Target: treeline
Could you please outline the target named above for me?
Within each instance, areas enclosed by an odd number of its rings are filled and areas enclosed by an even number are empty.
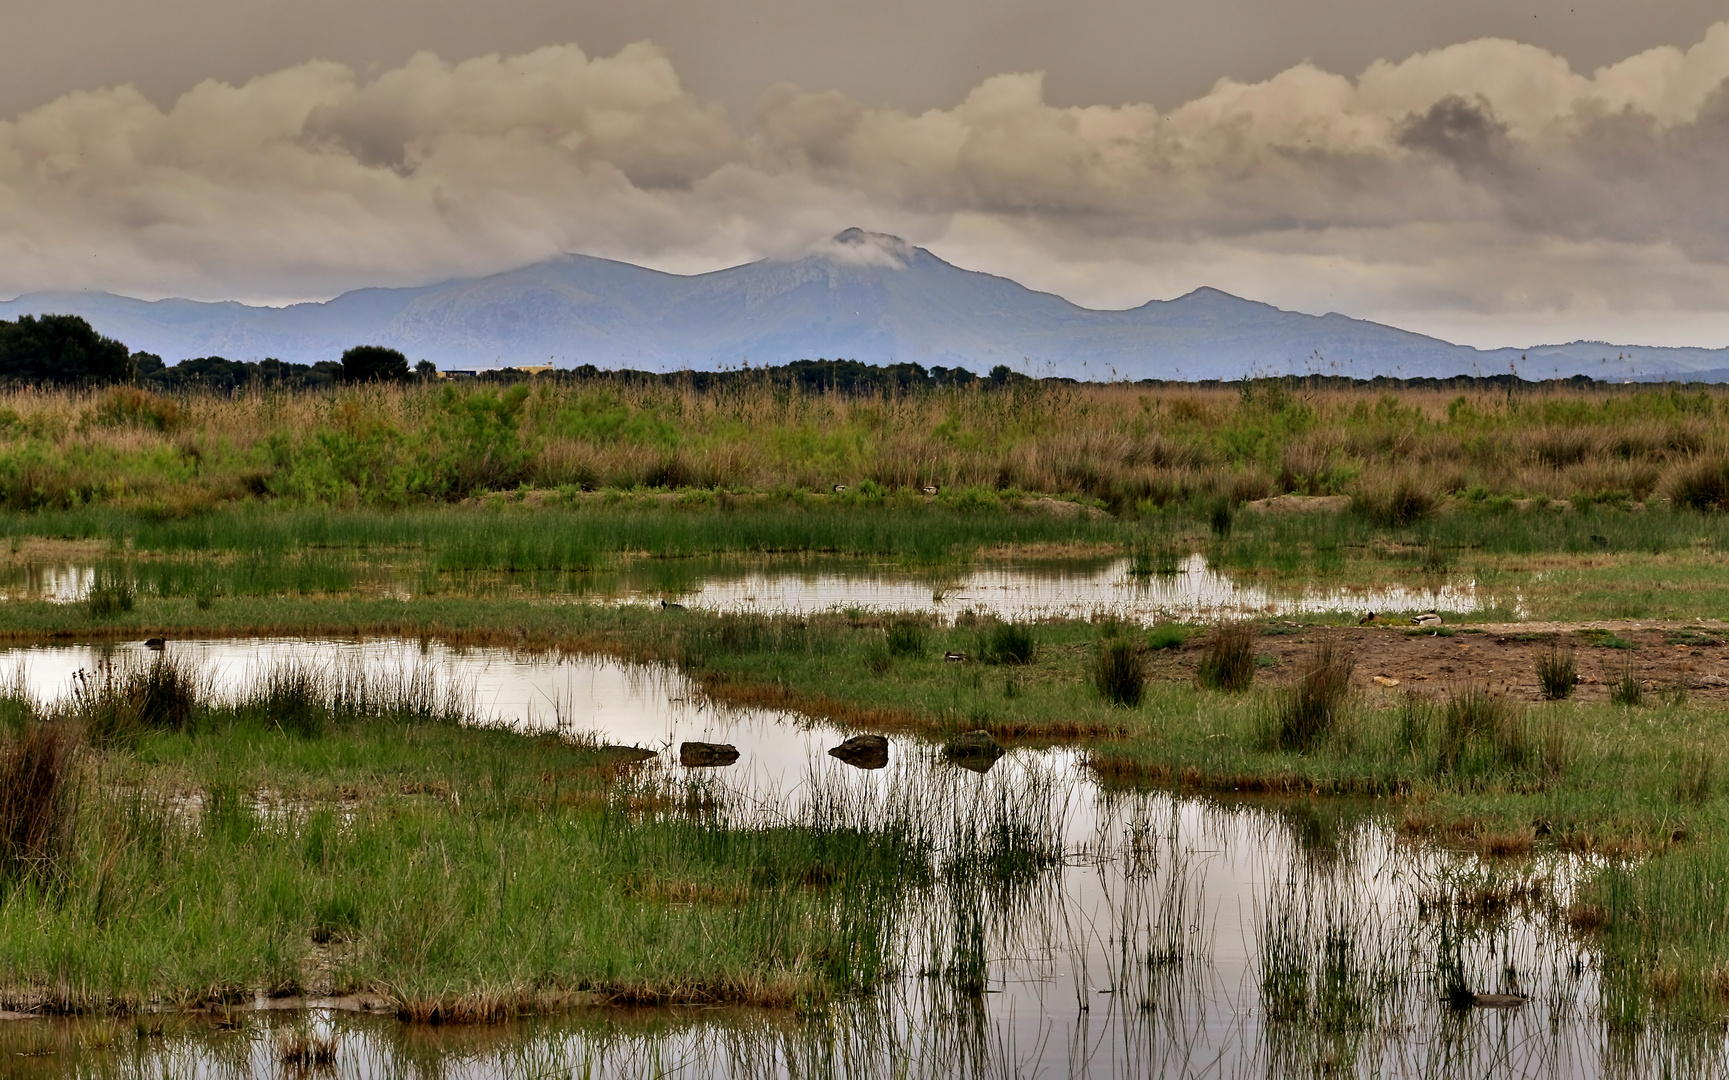
[[[337,360],[305,364],[277,360],[239,361],[213,356],[185,359],[171,366],[156,354],[129,351],[125,344],[99,334],[81,316],[45,315],[0,322],[0,384],[87,388],[127,383],[165,392],[200,391],[231,394],[253,388],[316,390],[341,384],[427,381],[439,376],[435,365],[425,359],[412,366],[400,351],[370,344],[350,348]],[[786,364],[715,371],[673,371],[606,370],[590,365],[534,372],[510,367],[450,375],[488,384],[511,385],[530,379],[565,385],[604,381],[625,386],[689,388],[701,392],[741,387],[769,386],[846,395],[890,394],[955,387],[998,387],[1030,383],[1080,385],[1077,379],[1051,376],[1034,379],[1000,364],[982,376],[962,367],[925,366],[911,362],[877,365],[839,358],[795,361]],[[1237,389],[1247,394],[1272,387],[1294,390],[1442,390],[1510,393],[1561,389],[1582,390],[1619,385],[1584,376],[1533,381],[1510,374],[1479,376],[1363,379],[1331,375],[1272,376],[1226,380],[1180,381],[1145,379],[1128,384],[1149,389]]]

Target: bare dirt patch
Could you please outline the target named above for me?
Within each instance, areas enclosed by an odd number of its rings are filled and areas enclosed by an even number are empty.
[[[1695,699],[1729,701],[1729,626],[1717,621],[1662,623],[1627,621],[1579,623],[1529,623],[1441,628],[1440,632],[1413,633],[1401,626],[1335,627],[1272,627],[1256,636],[1257,680],[1280,686],[1295,679],[1317,644],[1329,639],[1356,659],[1352,686],[1370,695],[1391,698],[1408,690],[1439,694],[1473,683],[1510,698],[1538,701],[1544,697],[1536,672],[1537,660],[1555,648],[1572,648],[1578,677],[1572,700],[1609,701],[1612,686],[1629,670],[1653,699],[1683,692]],[[1199,634],[1179,652],[1163,652],[1150,661],[1154,679],[1192,680],[1207,637]]]

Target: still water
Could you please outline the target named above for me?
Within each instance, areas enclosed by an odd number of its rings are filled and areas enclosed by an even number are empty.
[[[675,672],[580,656],[448,649],[433,643],[266,640],[169,642],[168,648],[199,665],[218,692],[232,692],[283,660],[425,673],[492,722],[583,732],[654,750],[670,780],[696,774],[677,765],[677,745],[687,739],[732,743],[742,752],[736,765],[699,774],[733,801],[739,820],[786,821],[803,800],[843,793],[860,816],[914,808],[955,822],[955,838],[1004,813],[1062,852],[1049,868],[1007,881],[936,888],[903,913],[897,974],[874,996],[802,1015],[719,1009],[590,1011],[489,1028],[426,1028],[329,1009],[252,1015],[235,1031],[217,1031],[202,1017],[173,1018],[159,1035],[136,1036],[127,1024],[14,1019],[0,1024],[0,1075],[166,1077],[327,1076],[360,1077],[738,1077],[1547,1076],[1650,1075],[1668,1049],[1609,1041],[1600,1018],[1593,958],[1560,928],[1552,906],[1513,907],[1487,918],[1462,916],[1453,902],[1487,871],[1475,856],[1410,844],[1375,803],[1281,803],[1192,798],[1100,787],[1075,750],[1014,750],[982,774],[948,763],[937,748],[896,738],[886,769],[857,770],[826,755],[844,733],[788,713],[715,707]],[[134,646],[16,648],[0,655],[43,698],[66,693],[77,670],[149,655]],[[288,1029],[335,1036],[336,1062],[327,1069],[282,1065],[277,1037]],[[1477,992],[1528,996],[1519,1007],[1451,1009],[1441,1000],[1448,970]],[[1535,868],[1562,905],[1582,865],[1558,855]],[[978,974],[969,990],[950,975],[969,963]],[[1706,1075],[1722,1068],[1721,1048],[1705,1053]]]

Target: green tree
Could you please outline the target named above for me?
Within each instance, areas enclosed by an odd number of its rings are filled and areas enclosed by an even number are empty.
[[[376,345],[362,345],[347,349],[341,359],[341,381],[351,383],[364,382],[403,381],[409,377],[409,366],[406,356],[398,350]]]
[[[97,333],[84,318],[72,315],[25,316],[14,322],[0,321],[0,379],[36,384],[69,385],[95,385],[129,381],[133,374],[131,354],[124,344]]]

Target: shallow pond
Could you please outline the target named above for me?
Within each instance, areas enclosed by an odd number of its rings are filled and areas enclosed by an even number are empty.
[[[887,768],[857,770],[827,755],[843,733],[784,713],[714,707],[675,672],[591,658],[382,642],[252,640],[168,643],[229,693],[283,660],[423,673],[497,723],[600,733],[605,741],[655,748],[670,776],[683,776],[676,749],[687,738],[734,744],[743,754],[736,765],[699,774],[731,799],[738,820],[784,821],[807,798],[839,799],[861,817],[911,810],[949,821],[953,840],[1006,821],[1060,852],[1060,859],[1006,880],[951,879],[899,913],[898,974],[874,996],[802,1016],[720,1009],[592,1011],[497,1027],[430,1029],[331,1010],[255,1014],[231,1032],[196,1017],[172,1018],[160,1034],[136,1037],[128,1024],[29,1020],[0,1023],[4,1075],[227,1076],[318,1074],[281,1065],[278,1036],[290,1030],[334,1037],[335,1064],[325,1075],[380,1077],[709,1076],[754,1077],[1244,1076],[1251,1075],[1552,1076],[1645,1075],[1669,1049],[1606,1039],[1592,958],[1560,929],[1549,905],[1514,905],[1487,918],[1462,912],[1452,898],[1469,893],[1486,869],[1474,856],[1412,846],[1373,803],[1234,802],[1100,788],[1073,750],[1014,750],[983,773],[955,766],[935,747],[895,738]],[[77,671],[150,655],[134,646],[14,648],[1,655],[44,698],[66,692]],[[1449,1008],[1442,991],[1462,983],[1477,992],[1515,991],[1530,998],[1517,1008]],[[1580,864],[1557,856],[1538,869],[1562,903]],[[1697,1064],[1721,1065],[1721,1037]]]
[[[846,609],[881,612],[924,612],[951,619],[963,613],[991,614],[1010,620],[1109,617],[1146,624],[1161,620],[1208,621],[1224,616],[1283,616],[1329,612],[1472,612],[1497,603],[1467,577],[1429,576],[1415,583],[1363,588],[1337,583],[1270,583],[1241,580],[1210,566],[1197,552],[1175,563],[1167,573],[1136,575],[1127,558],[976,564],[954,569],[890,569],[849,560],[821,559],[790,566],[720,559],[636,561],[619,570],[586,574],[462,575],[440,579],[439,588],[517,591],[603,603],[679,603],[702,610],[802,614]],[[91,566],[13,565],[0,571],[0,597],[65,603],[84,600],[97,578]],[[412,598],[425,583],[399,580],[374,568],[339,572],[340,587]],[[181,573],[153,572],[149,563],[136,568],[141,591],[191,588]],[[261,589],[317,592],[334,587],[307,567],[305,584],[279,582],[291,572],[262,579]],[[1508,609],[1520,613],[1516,597]]]

